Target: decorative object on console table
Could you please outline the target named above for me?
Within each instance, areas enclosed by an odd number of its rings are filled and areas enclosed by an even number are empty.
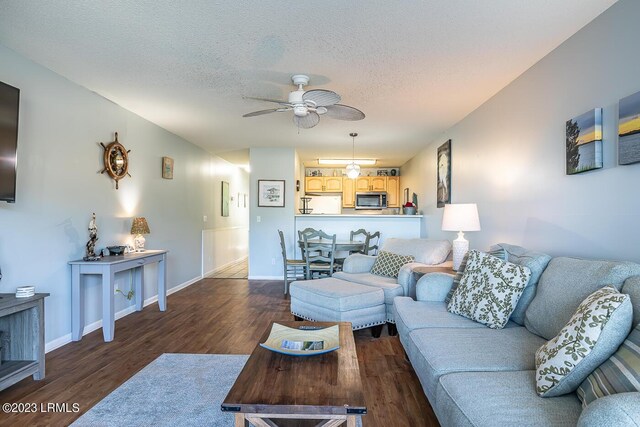
[[[640,92],[639,92],[624,98],[619,101],[618,143],[618,162],[621,166],[640,162]]]
[[[172,158],[166,156],[162,158],[162,178],[165,179],[173,179],[174,161]]]
[[[285,207],[285,180],[258,180],[258,207]]]
[[[145,241],[144,234],[150,234],[150,230],[146,218],[142,217],[137,217],[132,220],[131,234],[135,236],[134,240],[135,252],[143,252],[145,249]]]
[[[442,231],[458,231],[458,238],[453,241],[453,269],[457,271],[465,255],[469,249],[469,243],[464,237],[464,231],[479,231],[481,230],[477,208],[477,204],[445,204],[442,225]]]
[[[603,167],[602,141],[602,108],[597,108],[566,122],[566,174],[570,175],[601,168]]]
[[[403,213],[406,215],[415,215],[416,213],[416,206],[412,203],[414,202],[406,202],[403,206]]]
[[[437,207],[443,207],[447,204],[451,203],[451,140],[448,140],[437,149]]]
[[[88,227],[90,239],[86,244],[86,251],[84,259],[86,261],[95,261],[100,260],[100,256],[96,255],[95,250],[95,244],[98,240],[97,233],[98,231],[96,221],[96,216],[93,212],[92,217]]]
[[[104,150],[103,163],[104,161],[104,168],[101,173],[107,172],[107,173],[116,183],[116,191],[119,187],[119,181],[126,176],[132,177],[128,172],[129,161],[128,156],[131,150],[126,150],[124,146],[118,141],[118,133],[115,131],[115,140],[106,145],[100,141],[100,144]]]

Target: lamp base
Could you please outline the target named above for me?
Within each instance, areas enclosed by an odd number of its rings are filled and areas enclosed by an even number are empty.
[[[459,268],[464,258],[469,249],[469,242],[464,238],[464,234],[461,230],[458,234],[458,238],[453,241],[453,269],[457,271]]]
[[[138,234],[134,239],[134,244],[135,252],[144,252],[145,250],[145,242],[146,240],[142,234]]]

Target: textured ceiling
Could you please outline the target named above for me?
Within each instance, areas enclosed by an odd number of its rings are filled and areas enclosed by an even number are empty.
[[[355,156],[382,159],[384,165],[400,165],[614,3],[616,0],[533,0],[323,1],[319,2],[133,0],[79,1],[0,0],[0,42],[58,73],[190,141],[224,157],[230,151],[229,158],[242,163],[250,146],[294,146],[306,161],[322,156],[343,157],[351,155],[350,131],[359,131]],[[342,103],[360,108],[368,116],[361,122],[344,122],[324,117],[316,128],[297,131],[288,112],[243,119],[243,113],[270,108],[272,104],[242,99],[242,95],[284,98],[291,89],[290,75],[304,72],[311,76],[310,88],[319,87],[334,90],[342,96]]]

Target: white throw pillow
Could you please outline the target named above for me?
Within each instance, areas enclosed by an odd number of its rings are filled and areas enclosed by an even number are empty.
[[[633,317],[631,303],[628,295],[620,293],[612,286],[606,286],[590,294],[578,307],[569,321],[556,336],[538,349],[535,355],[537,392],[540,397],[553,397],[573,392],[591,373],[614,353],[629,333]]]
[[[466,268],[458,286],[454,292],[447,307],[448,311],[471,319],[495,329],[501,329],[505,326],[531,276],[531,272],[529,268],[502,260],[494,256],[471,249],[468,254]]]

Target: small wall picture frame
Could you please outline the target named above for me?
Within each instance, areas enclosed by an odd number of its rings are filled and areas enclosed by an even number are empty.
[[[165,179],[173,179],[174,165],[174,159],[169,157],[164,156],[166,157],[162,157],[162,178]]]
[[[437,148],[437,207],[440,208],[447,204],[451,203],[451,139],[450,139]]]
[[[603,121],[602,108],[596,108],[581,115],[566,121],[566,174],[571,175],[602,168],[603,166],[603,149],[602,144],[603,136]]]
[[[229,183],[224,181],[222,181],[221,193],[222,195],[221,200],[222,198],[221,209],[221,216],[224,217],[229,217],[230,197]]]
[[[285,180],[258,180],[258,207],[285,207]]]

